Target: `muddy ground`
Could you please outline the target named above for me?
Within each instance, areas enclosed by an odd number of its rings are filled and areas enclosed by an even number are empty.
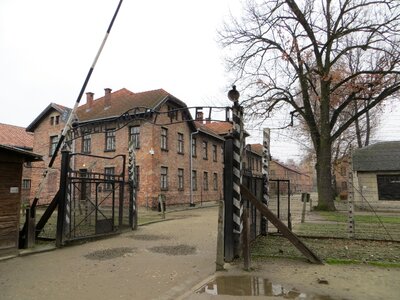
[[[124,233],[119,236],[47,252],[0,261],[0,299],[167,299],[252,299],[252,297],[223,295],[213,296],[204,292],[207,285],[208,292],[214,292],[219,289],[220,294],[224,289],[208,282],[213,281],[215,277],[244,276],[242,282],[250,278],[249,282],[258,287],[250,290],[259,290],[258,295],[266,295],[263,299],[276,295],[287,298],[310,299],[400,299],[399,281],[400,268],[387,268],[364,265],[325,265],[319,266],[310,264],[302,260],[280,259],[270,259],[252,262],[252,272],[244,272],[239,262],[227,266],[227,271],[215,273],[216,242],[217,232],[217,208],[213,207],[172,213],[168,214],[175,219],[140,227],[137,231]],[[225,284],[230,291],[236,287],[234,279]],[[261,280],[265,285],[261,289]]]

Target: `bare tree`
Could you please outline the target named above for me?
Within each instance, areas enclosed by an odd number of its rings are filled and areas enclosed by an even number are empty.
[[[335,210],[331,168],[333,142],[356,121],[381,102],[395,95],[400,89],[400,0],[301,0],[254,0],[247,2],[243,19],[232,18],[232,22],[226,24],[220,35],[221,43],[233,53],[228,61],[232,70],[237,71],[237,83],[247,93],[242,101],[248,114],[262,120],[269,117],[274,110],[291,106],[295,115],[303,118],[309,130],[317,161],[316,166],[319,203],[319,209]],[[349,106],[359,103],[353,114],[348,114]]]

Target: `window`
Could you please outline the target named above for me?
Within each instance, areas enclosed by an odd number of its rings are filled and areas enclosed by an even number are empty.
[[[197,155],[196,151],[197,147],[196,142],[196,138],[192,138],[192,157],[196,157]]]
[[[196,170],[192,170],[192,190],[195,191],[197,190],[197,172]]]
[[[400,199],[400,174],[393,174],[389,175],[377,175],[377,183],[379,200],[384,200],[399,201]]]
[[[271,176],[275,176],[276,174],[275,175],[275,170],[270,170],[270,174]]]
[[[90,153],[91,151],[91,135],[89,134],[85,134],[82,138],[82,152],[85,153]]]
[[[161,179],[160,184],[161,190],[167,190],[168,188],[168,168],[166,167],[161,167]]]
[[[178,190],[183,190],[184,188],[184,169],[179,168],[178,171]]]
[[[105,134],[105,151],[115,151],[115,146],[116,142],[115,137],[115,130],[113,129],[109,129],[111,130],[107,130]]]
[[[50,139],[50,143],[49,156],[52,156],[54,153],[56,149],[58,142],[58,136],[51,136]]]
[[[178,152],[179,154],[183,154],[184,152],[184,135],[182,133],[178,133]]]
[[[216,162],[217,160],[217,145],[214,145],[213,143],[212,147],[212,151],[213,161]]]
[[[176,108],[169,106],[168,107],[168,115],[172,123],[173,120],[178,120],[178,110]]]
[[[204,172],[203,175],[203,190],[206,191],[208,190],[208,172]]]
[[[215,191],[218,190],[218,175],[219,174],[215,173],[213,175],[213,188]]]
[[[168,129],[162,127],[161,130],[161,149],[164,150],[168,150]]]
[[[208,159],[208,143],[205,141],[203,141],[203,159]]]
[[[51,126],[58,125],[60,120],[60,116],[58,115],[56,116],[51,116],[50,119],[50,124]]]
[[[104,170],[105,178],[106,182],[104,186],[104,190],[111,190],[113,187],[113,183],[112,185],[111,181],[114,180],[114,176],[112,175],[115,175],[115,168],[113,167],[106,167]],[[109,182],[107,182],[108,180]]]
[[[140,126],[132,126],[134,127],[130,127],[129,132],[129,141],[132,141],[133,143],[133,147],[137,149],[140,148]]]
[[[31,180],[29,179],[23,179],[22,182],[22,189],[30,189],[31,187]]]

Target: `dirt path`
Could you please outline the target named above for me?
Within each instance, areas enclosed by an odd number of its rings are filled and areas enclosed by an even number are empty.
[[[215,264],[217,217],[217,207],[170,213],[176,219],[139,227],[138,231],[125,233],[116,237],[65,248],[49,252],[0,261],[0,299],[98,299],[248,299],[244,296],[238,297],[220,295],[216,296],[194,292],[214,276]],[[243,272],[240,265],[232,265],[227,272],[218,273],[217,276],[235,275],[256,276],[269,280],[271,290],[276,290],[277,285],[283,285],[288,292],[293,289],[305,293],[308,297],[298,299],[400,299],[400,291],[398,287],[400,275],[400,269],[389,269],[364,266],[315,266],[305,262],[289,260],[272,260],[266,263],[253,262],[254,272]],[[326,283],[317,283],[320,278],[326,279]],[[314,295],[323,295],[319,298],[312,298]]]

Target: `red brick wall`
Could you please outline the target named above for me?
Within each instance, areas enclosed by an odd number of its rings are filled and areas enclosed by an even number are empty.
[[[139,166],[140,178],[137,200],[139,206],[155,206],[159,194],[165,194],[167,205],[184,204],[190,204],[190,181],[191,177],[190,166],[190,135],[191,131],[189,124],[185,122],[163,126],[168,130],[168,152],[161,149],[161,127],[148,122],[139,123],[132,123],[116,132],[116,150],[112,152],[105,152],[105,133],[93,134],[91,138],[91,154],[110,157],[119,154],[124,154],[128,157],[128,139],[130,126],[140,125],[140,149],[135,149],[136,155],[136,165]],[[221,148],[223,141],[204,134],[196,134],[197,142],[197,157],[193,158],[193,169],[197,171],[197,190],[192,193],[194,202],[219,200],[222,195],[223,159]],[[76,170],[89,168],[93,172],[104,172],[104,167],[115,167],[115,173],[121,172],[122,168],[120,161],[108,161],[78,156],[73,161]],[[168,189],[161,191],[161,167],[168,167]],[[182,190],[178,190],[178,169],[184,169],[184,186]],[[202,140],[208,141],[208,160],[204,160],[202,154]],[[178,133],[183,134],[184,148],[183,154],[178,153]],[[170,120],[166,113],[157,117],[157,123],[167,124]],[[206,170],[208,174],[208,190],[203,190],[203,174]],[[217,161],[213,162],[212,149],[213,144],[217,145]],[[217,173],[218,181],[218,188],[214,191],[213,180],[213,173]],[[82,138],[75,141],[75,147],[80,153],[82,145]],[[167,111],[167,103],[161,109],[162,113]],[[154,154],[150,154],[151,148]],[[128,195],[128,189],[124,192]]]
[[[42,180],[44,171],[48,165],[51,158],[49,154],[50,148],[50,136],[55,136],[60,134],[65,125],[61,120],[61,115],[60,118],[60,123],[57,125],[50,125],[50,117],[60,115],[56,110],[52,110],[43,119],[35,129],[34,132],[34,137],[33,152],[42,155],[43,161],[39,162],[32,162],[31,176],[32,180],[31,182],[30,201],[33,200],[38,189],[39,185]],[[48,204],[53,198],[58,190],[59,186],[60,164],[60,159],[61,155],[59,154],[54,163],[53,166],[48,175],[39,198],[39,204]]]

